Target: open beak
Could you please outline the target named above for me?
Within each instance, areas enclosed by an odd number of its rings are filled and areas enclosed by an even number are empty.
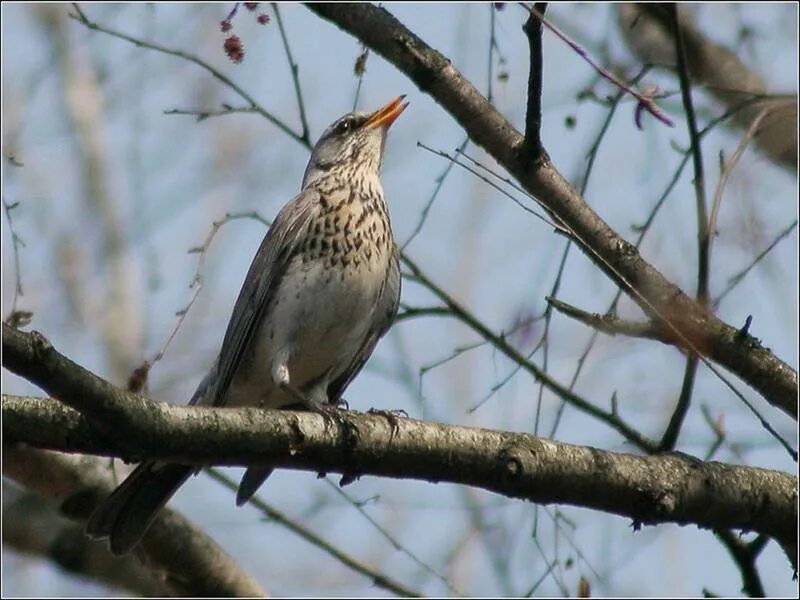
[[[408,105],[408,102],[403,102],[405,95],[401,95],[373,113],[365,123],[365,127],[371,128],[382,127],[387,128],[395,121]]]

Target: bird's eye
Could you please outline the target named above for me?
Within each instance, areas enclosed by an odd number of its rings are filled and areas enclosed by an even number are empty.
[[[336,128],[336,132],[340,134],[345,133],[351,130],[353,126],[353,122],[352,119],[346,119],[340,122]]]

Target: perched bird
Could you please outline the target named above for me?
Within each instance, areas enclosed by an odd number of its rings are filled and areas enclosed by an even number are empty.
[[[189,405],[283,408],[299,404],[322,411],[337,407],[343,392],[363,366],[396,317],[401,287],[398,253],[379,176],[387,130],[407,106],[402,95],[373,113],[347,113],[327,128],[315,146],[304,174],[301,192],[281,209],[257,251],[234,307],[218,357],[190,401]],[[193,466],[149,461],[140,464],[92,514],[85,529],[90,537],[109,537],[112,553],[125,554],[137,544],[164,505],[197,468]],[[237,494],[237,506],[245,503],[270,474],[271,468],[251,467],[246,471]]]

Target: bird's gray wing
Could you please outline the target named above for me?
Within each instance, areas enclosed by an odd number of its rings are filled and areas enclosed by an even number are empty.
[[[319,193],[313,189],[306,189],[283,207],[270,227],[255,256],[245,279],[232,313],[217,361],[212,370],[199,386],[190,403],[217,406],[222,405],[231,382],[254,335],[257,331],[267,308],[271,302],[287,267],[304,238],[304,234],[315,207],[319,201]]]
[[[329,401],[334,404],[338,402],[347,387],[360,371],[371,355],[378,341],[388,330],[394,321],[398,311],[401,291],[401,279],[398,248],[394,245],[387,276],[379,295],[374,314],[373,324],[363,341],[360,348],[346,370],[336,379],[329,384],[327,391]]]

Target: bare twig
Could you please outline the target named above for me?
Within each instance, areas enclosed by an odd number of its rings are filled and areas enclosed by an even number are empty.
[[[422,209],[419,221],[412,232],[404,243],[400,245],[401,250],[405,250],[408,246],[419,233],[424,225],[434,202],[438,195],[447,177],[450,173],[456,161],[451,160],[445,169],[436,179],[436,184],[433,191],[426,204]],[[470,141],[467,135],[455,151],[460,154]]]
[[[547,218],[543,216],[506,191],[489,179],[467,165],[460,162],[454,157],[444,151],[432,149],[421,142],[417,142],[417,146],[422,148],[431,153],[447,159],[468,171],[510,199],[521,208],[552,227],[566,234],[566,231],[559,227]]]
[[[672,4],[670,8],[675,40],[675,45],[682,98],[690,140],[694,171],[694,181],[698,228],[698,273],[697,300],[704,304],[708,304],[709,288],[709,221],[707,212],[705,188],[705,181],[701,142],[698,131],[692,95],[689,68],[686,62],[686,53],[677,13],[677,5]]]
[[[744,542],[738,535],[728,530],[715,530],[715,534],[729,552],[740,571],[743,585],[743,590],[749,597],[762,598],[766,596],[756,564],[756,560],[761,551],[768,540],[766,536],[759,535],[750,543]]]
[[[308,149],[312,148],[310,143],[302,134],[298,134],[280,120],[266,110],[239,86],[229,78],[206,62],[194,55],[186,52],[143,40],[112,29],[99,24],[90,20],[76,2],[72,4],[76,14],[70,14],[70,17],[90,29],[101,32],[126,41],[140,47],[146,48],[180,58],[196,64],[207,71],[214,77],[232,90],[249,104],[252,109],[265,118],[284,133]]]
[[[364,75],[366,71],[366,65],[370,51],[368,47],[364,45],[362,45],[361,51],[356,59],[354,67],[354,72],[358,80],[354,97],[352,110],[356,111],[357,109],[363,82]]]
[[[489,50],[488,63],[487,88],[487,99],[490,104],[494,104],[492,87],[493,81],[494,51],[497,46],[495,35],[495,14],[496,10],[494,4],[489,4],[488,7],[490,14],[489,28],[490,28]]]
[[[650,322],[637,322],[624,320],[610,314],[601,315],[597,313],[589,313],[552,297],[547,297],[546,301],[561,313],[573,318],[603,333],[614,336],[621,335],[630,337],[650,339],[667,343],[672,343],[672,341],[657,324]]]
[[[750,264],[741,271],[729,279],[726,289],[712,302],[712,306],[718,307],[723,298],[735,288],[746,276],[770,251],[776,247],[778,243],[787,237],[798,225],[798,221],[796,218],[789,226],[779,233],[777,237],[760,253],[756,256]]]
[[[653,97],[638,92],[624,83],[611,73],[594,62],[587,52],[582,47],[567,36],[544,17],[535,6],[531,7],[521,2],[520,5],[536,17],[550,30],[568,45],[592,67],[599,75],[638,100],[638,109],[644,109],[660,121],[669,126],[673,126],[673,123],[653,101]]]
[[[440,581],[452,592],[460,596],[464,596],[447,577],[439,573],[412,552],[401,543],[387,530],[382,526],[372,517],[365,510],[362,503],[356,501],[352,498],[336,484],[326,478],[325,481],[336,493],[344,499],[362,515],[392,546],[394,548],[403,554],[425,571]]]
[[[292,55],[277,2],[272,2],[271,6],[274,12],[286,55],[291,71],[298,107],[302,128],[301,139],[307,147],[311,147],[309,128],[299,80],[299,68]]]
[[[17,309],[18,300],[20,296],[24,295],[22,284],[19,251],[20,247],[25,247],[25,242],[18,233],[15,227],[12,215],[12,211],[19,206],[19,202],[8,203],[4,195],[2,199],[4,211],[12,239],[12,249],[14,261],[15,285],[10,314],[3,320],[7,323],[13,323],[17,326],[24,324],[24,321],[29,321],[29,316],[20,323],[20,315]]]
[[[234,107],[223,103],[221,109],[174,109],[164,110],[162,114],[171,115],[183,115],[194,116],[198,122],[212,117],[225,116],[238,113],[259,113],[257,109],[251,106],[247,107]]]
[[[715,420],[711,414],[709,408],[704,403],[701,407],[702,415],[714,434],[715,435],[715,439],[705,456],[704,460],[710,460],[725,441],[726,434],[721,417]]]
[[[403,310],[399,313],[395,319],[395,323],[408,319],[423,316],[452,316],[452,311],[446,307],[412,307],[406,306],[401,304]]]
[[[254,506],[266,517],[292,532],[329,555],[354,571],[371,579],[376,586],[389,591],[403,597],[423,597],[420,593],[410,589],[395,581],[391,578],[356,559],[314,533],[300,523],[290,518],[257,496],[253,496],[248,503],[249,506]],[[216,468],[207,468],[203,470],[211,477],[234,492],[238,489],[238,484],[229,478]]]
[[[711,239],[707,211],[705,189],[705,180],[702,153],[691,90],[691,84],[683,39],[677,13],[677,5],[673,4],[669,7],[672,23],[682,99],[689,133],[694,172],[694,182],[697,218],[698,242],[698,278],[696,299],[702,305],[707,307],[709,300],[709,284]],[[699,359],[695,353],[688,353],[680,393],[674,410],[660,442],[660,448],[665,452],[674,448],[683,423],[690,406]]]
[[[541,136],[541,129],[542,121],[541,110],[543,58],[542,53],[542,24],[547,6],[547,2],[540,2],[535,4],[523,28],[528,41],[530,60],[528,85],[524,148],[525,155],[532,161],[547,160],[547,156],[542,145]]]
[[[626,423],[617,415],[598,408],[564,387],[535,365],[527,360],[525,356],[508,344],[506,340],[495,334],[424,275],[416,264],[404,255],[400,259],[413,273],[416,281],[432,292],[452,311],[454,316],[463,322],[491,343],[501,352],[524,369],[552,392],[562,399],[610,426],[639,448],[649,453],[655,451],[656,444],[651,440]]]
[[[717,232],[716,227],[718,215],[722,200],[725,187],[730,176],[746,148],[758,131],[762,121],[768,114],[768,109],[763,109],[752,122],[742,137],[736,149],[730,159],[722,162],[720,178],[715,191],[708,227],[709,236],[708,247],[709,258],[710,257],[712,244]]]
[[[162,359],[169,345],[182,325],[189,311],[197,299],[203,287],[203,274],[205,263],[206,253],[216,235],[222,227],[233,220],[242,219],[254,219],[269,227],[270,222],[255,211],[237,213],[228,213],[221,219],[213,222],[211,229],[201,245],[190,249],[189,253],[198,254],[197,266],[191,282],[189,286],[193,291],[189,301],[186,306],[176,312],[178,320],[157,352],[148,362],[147,370],[157,362]]]

